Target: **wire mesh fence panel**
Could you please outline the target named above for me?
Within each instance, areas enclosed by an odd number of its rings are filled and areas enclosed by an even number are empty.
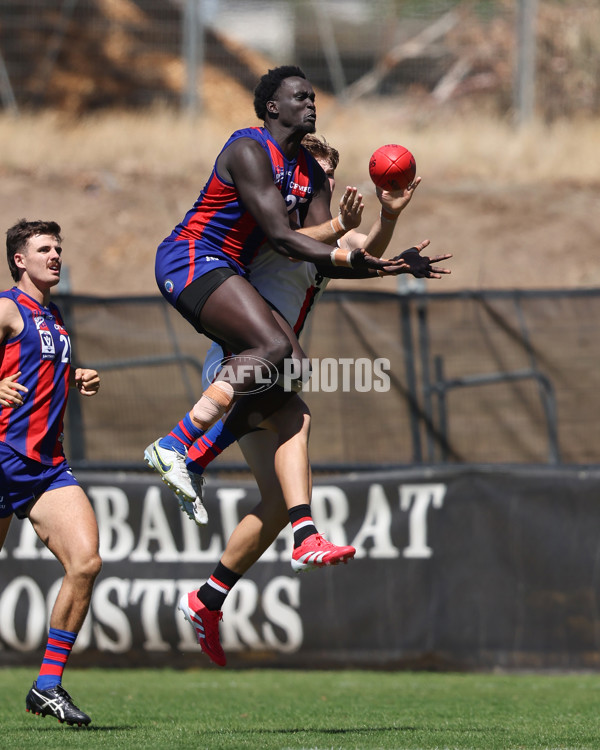
[[[462,463],[569,464],[600,464],[600,429],[596,418],[600,404],[599,343],[591,324],[600,312],[600,291],[558,292],[489,292],[394,295],[396,294],[328,291],[313,314],[311,327],[303,333],[302,342],[313,368],[301,394],[313,414],[310,444],[311,459],[316,468],[363,468],[386,465]],[[69,413],[67,450],[74,463],[141,466],[144,447],[173,427],[201,394],[201,368],[209,343],[160,298],[117,300],[65,297],[57,301],[66,311],[77,361],[98,368],[103,382],[101,393]],[[244,462],[237,447],[220,455],[215,468],[239,468]]]

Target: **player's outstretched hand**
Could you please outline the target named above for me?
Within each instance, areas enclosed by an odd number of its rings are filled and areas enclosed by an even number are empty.
[[[437,264],[451,258],[453,254],[443,254],[432,257],[421,255],[422,250],[429,246],[430,240],[424,240],[423,242],[403,252],[392,260],[402,260],[409,268],[402,272],[411,274],[417,278],[425,278],[438,279],[447,274],[451,273],[450,269],[445,268],[433,267]]]
[[[389,213],[399,215],[406,207],[410,201],[416,189],[420,183],[422,178],[419,175],[405,190],[391,191],[386,191],[379,187],[376,187],[377,196],[383,208],[387,210]]]
[[[342,225],[346,230],[355,229],[360,225],[364,208],[363,197],[358,191],[356,187],[347,186],[339,204],[339,219]]]
[[[21,374],[21,370],[15,374],[0,380],[0,406],[13,407],[23,404],[23,397],[20,392],[27,393],[28,389],[17,381]]]
[[[372,256],[363,249],[354,249],[351,254],[351,267],[358,271],[375,270],[381,275],[395,275],[410,272],[408,264],[401,256],[391,259],[383,259]]]
[[[94,395],[98,392],[100,384],[100,379],[96,370],[84,368],[77,368],[75,371],[75,385],[81,394],[85,396],[90,396]]]

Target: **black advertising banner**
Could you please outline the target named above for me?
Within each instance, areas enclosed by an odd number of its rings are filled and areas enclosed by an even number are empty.
[[[296,575],[290,566],[291,533],[288,528],[233,589],[225,604],[220,636],[231,666],[365,667],[450,669],[505,668],[595,668],[599,666],[600,469],[528,467],[452,467],[411,469],[320,478],[314,483],[313,512],[319,530],[332,541],[356,546],[356,559],[348,564]],[[76,643],[77,664],[115,666],[208,666],[191,629],[176,608],[180,595],[199,586],[212,572],[236,523],[259,499],[254,483],[210,479],[206,490],[210,524],[201,530],[181,512],[173,495],[156,476],[146,473],[79,473],[79,478],[93,505],[99,522],[103,569],[95,585],[90,612]],[[29,523],[14,520],[0,558],[0,665],[38,662],[45,644],[48,616],[62,578],[62,569],[38,540]]]

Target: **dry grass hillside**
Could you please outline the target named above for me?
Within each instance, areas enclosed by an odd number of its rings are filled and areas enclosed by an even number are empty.
[[[387,99],[337,106],[323,97],[319,103],[318,131],[341,150],[337,197],[345,184],[358,184],[366,197],[365,226],[375,215],[378,205],[367,172],[368,156],[382,143],[399,142],[413,150],[423,182],[398,227],[396,248],[402,249],[426,237],[431,239],[433,252],[453,252],[452,276],[429,284],[430,289],[587,287],[600,285],[600,265],[596,259],[600,242],[600,127],[598,121],[537,125],[518,131],[496,117],[464,114],[436,119],[426,106]],[[0,116],[0,221],[5,228],[19,218],[55,218],[63,226],[65,253],[73,293],[115,295],[155,294],[153,262],[155,247],[190,206],[208,177],[215,155],[233,128],[255,123],[249,94],[239,89],[231,116],[190,118],[166,109],[132,113],[107,112],[73,119],[57,113],[42,112],[17,118]],[[365,282],[375,288],[394,289],[394,280]],[[0,278],[3,288],[12,283],[4,266]]]

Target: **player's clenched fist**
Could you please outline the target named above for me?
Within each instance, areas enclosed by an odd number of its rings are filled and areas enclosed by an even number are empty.
[[[100,379],[96,370],[84,368],[77,368],[75,371],[75,386],[83,396],[89,396],[95,395],[98,391],[100,386]]]

